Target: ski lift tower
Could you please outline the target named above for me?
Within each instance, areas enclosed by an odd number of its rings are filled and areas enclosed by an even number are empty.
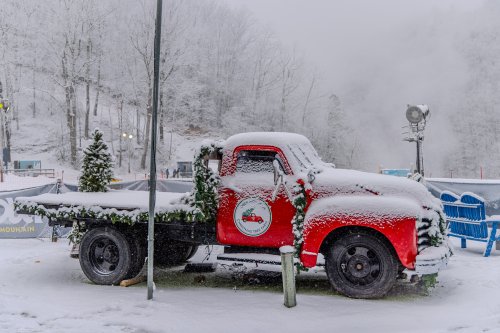
[[[406,112],[406,117],[409,122],[409,128],[408,137],[404,138],[405,141],[412,142],[416,142],[416,168],[415,172],[419,173],[420,175],[424,176],[423,157],[422,144],[424,137],[424,131],[426,124],[426,122],[429,117],[430,111],[428,105],[408,105]]]

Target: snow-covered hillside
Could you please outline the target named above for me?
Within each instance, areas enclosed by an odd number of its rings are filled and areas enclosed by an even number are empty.
[[[42,4],[37,2],[8,2],[2,5],[3,18],[0,24],[0,41],[3,46],[0,56],[0,98],[9,99],[10,109],[5,118],[5,130],[0,126],[0,143],[11,147],[12,160],[41,159],[43,167],[58,168],[61,164],[78,170],[81,153],[88,143],[86,139],[95,127],[100,128],[116,160],[117,173],[127,170],[131,159],[131,169],[139,173],[147,171],[151,120],[152,56],[152,26],[154,22],[154,7],[151,2],[86,0],[77,2],[65,2],[64,7],[58,0],[49,0]],[[193,1],[166,0],[165,7],[170,9],[164,21],[160,75],[160,105],[158,121],[158,167],[175,166],[175,161],[192,159],[192,146],[206,137],[220,138],[238,132],[257,130],[275,131],[284,130],[308,134],[328,160],[334,160],[339,165],[352,164],[355,154],[348,150],[352,136],[348,132],[339,98],[302,64],[302,59],[275,39],[270,32],[256,24],[248,13],[236,10],[222,3]],[[128,19],[131,12],[136,13],[133,20]]]

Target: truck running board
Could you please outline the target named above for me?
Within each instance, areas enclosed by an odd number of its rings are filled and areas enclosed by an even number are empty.
[[[216,259],[220,260],[238,262],[255,263],[260,264],[281,265],[281,257],[278,255],[267,254],[257,253],[231,253],[227,254],[219,254]]]
[[[277,255],[258,253],[225,253],[217,255],[217,260],[250,263],[262,264],[277,265],[281,265],[281,256]],[[317,266],[325,266],[324,261],[320,259],[317,264]],[[298,262],[298,260],[294,258],[294,262]]]

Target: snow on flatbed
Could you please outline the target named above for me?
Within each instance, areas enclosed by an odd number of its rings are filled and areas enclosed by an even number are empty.
[[[61,194],[44,194],[32,197],[20,197],[15,200],[21,203],[35,203],[43,205],[81,206],[88,207],[96,206],[104,208],[131,209],[138,209],[147,211],[149,204],[149,191],[113,190],[112,191],[99,193],[79,192],[73,192]],[[156,210],[167,210],[171,208],[182,206],[179,203],[180,198],[186,194],[181,193],[164,192],[156,192]]]
[[[210,287],[200,282],[200,274],[190,275],[178,272],[181,277],[173,283],[173,274],[155,277],[156,289],[153,301],[146,301],[146,283],[127,288],[93,285],[86,279],[79,266],[78,260],[69,258],[70,247],[64,239],[52,244],[49,240],[27,239],[0,240],[0,333],[29,332],[45,333],[124,332],[168,332],[241,333],[270,332],[305,333],[338,332],[355,333],[378,332],[391,333],[500,332],[500,253],[495,250],[489,258],[482,257],[485,243],[471,242],[468,249],[456,249],[447,269],[440,272],[438,286],[425,296],[409,292],[401,295],[393,294],[383,300],[355,300],[334,294],[319,280],[327,278],[323,271],[315,272],[314,293],[299,288],[297,296],[298,306],[290,309],[283,307],[283,295],[279,292],[281,281],[274,286],[262,285],[249,286],[242,290],[229,278],[224,286]],[[192,260],[200,263],[206,255],[202,247]],[[310,275],[301,274],[297,281],[308,279]],[[211,274],[203,273],[208,283]],[[461,242],[452,239],[457,246]]]

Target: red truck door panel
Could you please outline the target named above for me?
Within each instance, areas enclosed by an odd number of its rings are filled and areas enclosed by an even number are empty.
[[[243,246],[268,247],[278,247],[284,245],[289,245],[293,243],[292,228],[291,223],[295,210],[289,199],[282,185],[274,201],[272,199],[272,195],[275,189],[273,167],[272,163],[277,153],[283,162],[284,158],[281,152],[271,147],[249,147],[243,146],[235,149],[233,158],[223,161],[236,164],[226,175],[221,175],[221,185],[219,189],[219,207],[217,221],[217,235],[219,243]]]

